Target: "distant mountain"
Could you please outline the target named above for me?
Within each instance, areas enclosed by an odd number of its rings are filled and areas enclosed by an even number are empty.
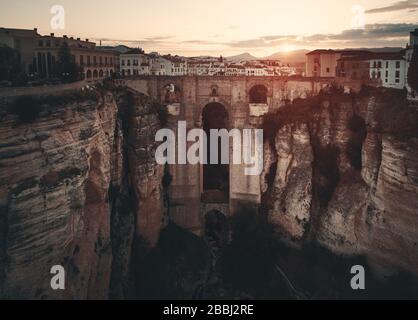
[[[277,52],[269,56],[262,58],[266,60],[268,59],[275,60],[280,60],[285,63],[302,63],[306,61],[306,55],[309,51],[310,50],[301,49],[303,50],[298,50],[286,52]]]
[[[131,50],[133,48],[128,47],[124,45],[118,45],[116,46],[104,46],[98,47],[98,49],[105,50],[110,50],[118,52],[121,54],[123,54]]]
[[[249,53],[245,53],[238,55],[225,58],[230,61],[237,62],[242,61],[257,60],[258,58],[254,56]]]
[[[362,50],[374,52],[378,53],[383,52],[398,52],[404,49],[405,48],[399,47],[385,47],[381,48],[366,48],[354,49],[356,50]],[[354,50],[353,49],[349,49],[352,50]]]

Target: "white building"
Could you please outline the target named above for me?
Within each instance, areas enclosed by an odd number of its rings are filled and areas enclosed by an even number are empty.
[[[222,62],[214,62],[216,63],[211,63],[209,68],[208,75],[211,76],[216,76],[225,75],[226,71],[226,64]]]
[[[403,53],[399,53],[395,54],[387,54],[377,55],[369,61],[370,71],[370,79],[376,79],[380,81],[380,85],[387,88],[404,89],[406,85],[406,71],[407,73],[406,62]]]
[[[151,75],[163,76],[171,74],[171,70],[172,62],[160,56],[153,55],[151,59]]]
[[[209,75],[209,71],[211,67],[211,63],[209,62],[194,62],[188,64],[188,74],[190,75],[205,76]]]
[[[279,75],[282,76],[292,76],[297,74],[296,68],[294,67],[288,66],[284,66],[284,65],[279,68]]]
[[[150,62],[142,62],[139,67],[138,74],[141,75],[150,75],[151,73]]]
[[[246,75],[249,76],[267,76],[268,74],[265,69],[261,66],[246,66],[245,71]]]
[[[168,70],[167,75],[176,76],[180,76],[187,75],[188,71],[187,70],[188,67],[187,60],[181,57],[177,56],[174,56],[168,55],[163,57],[167,60],[170,61],[171,65]]]
[[[238,64],[229,64],[231,65],[227,65],[225,73],[226,76],[245,76],[246,74],[246,70],[245,66]]]
[[[150,74],[149,65],[150,61],[149,57],[145,54],[143,50],[139,49],[133,49],[125,53],[120,55],[120,71],[123,77],[124,76],[149,75]]]

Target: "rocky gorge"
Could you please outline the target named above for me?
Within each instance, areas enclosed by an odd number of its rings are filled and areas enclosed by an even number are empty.
[[[167,219],[165,168],[155,163],[155,134],[164,121],[160,106],[148,97],[126,88],[97,88],[87,91],[49,97],[16,97],[1,99],[0,108],[0,297],[28,299],[119,299],[136,297],[142,279],[153,272],[141,269],[144,258],[140,251],[158,250],[148,269],[161,269],[161,273],[169,273],[156,256],[168,255],[173,246],[179,251],[186,250],[190,268],[174,270],[176,274],[183,272],[188,292],[196,292],[194,285],[202,281],[210,262],[205,252],[205,244],[192,235],[182,235],[180,244],[172,240],[172,233],[181,232],[172,226],[165,228]],[[390,275],[402,270],[418,276],[418,107],[405,99],[402,93],[389,90],[370,89],[356,94],[329,92],[305,99],[298,99],[265,116],[265,163],[261,181],[262,201],[260,212],[266,216],[275,236],[288,246],[300,250],[313,243],[341,256],[364,256],[376,274]],[[66,291],[52,291],[50,287],[50,267],[61,264],[67,272]],[[21,105],[38,110],[33,116],[20,111]],[[163,261],[171,265],[173,260],[169,257]],[[182,293],[178,295],[185,298],[195,296]]]
[[[296,101],[267,118],[266,125],[269,141],[266,145],[266,158],[263,187],[267,195],[269,219],[286,243],[299,247],[308,242],[317,242],[338,254],[351,255],[365,255],[378,272],[389,274],[395,269],[402,268],[416,274],[418,273],[418,187],[417,183],[418,165],[418,125],[417,106],[407,100],[402,93],[391,90],[373,90],[369,89],[354,95],[348,95],[339,93],[323,94],[311,99]]]
[[[155,132],[160,126],[157,112],[152,104],[143,96],[125,92],[113,93],[99,90],[56,97],[20,98],[4,103],[1,116],[0,205],[1,210],[0,227],[1,240],[0,269],[1,296],[7,298],[56,299],[88,299],[123,298],[128,290],[129,265],[134,240],[140,238],[151,246],[157,242],[164,212],[161,185],[163,169],[155,164],[152,154]],[[54,265],[62,265],[67,271],[66,291],[51,291],[50,286],[50,268]],[[17,112],[8,112],[6,107],[19,108],[19,103],[28,108],[39,106],[39,115],[29,123]]]

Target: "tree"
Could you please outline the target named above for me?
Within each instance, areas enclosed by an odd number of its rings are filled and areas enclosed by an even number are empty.
[[[0,46],[0,81],[6,80],[11,82],[15,85],[23,85],[26,81],[26,75],[22,69],[20,61],[19,53],[15,50],[7,46]]]
[[[414,48],[412,57],[408,71],[408,83],[411,88],[415,91],[418,92],[418,46],[415,46]]]
[[[55,76],[60,79],[64,82],[73,82],[77,81],[81,79],[81,69],[77,66],[68,46],[65,42],[58,52],[58,60],[55,67]]]
[[[36,98],[32,96],[22,96],[17,98],[15,102],[9,106],[9,112],[15,115],[17,115],[21,122],[28,123],[32,122],[38,118],[42,110],[41,102]]]

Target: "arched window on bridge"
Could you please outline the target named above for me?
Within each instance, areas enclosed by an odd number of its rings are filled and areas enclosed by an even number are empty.
[[[267,100],[268,90],[264,85],[257,85],[253,87],[252,87],[249,93],[250,101],[251,104],[267,104]]]
[[[87,79],[91,79],[92,78],[92,74],[91,70],[88,70],[86,74]]]
[[[167,104],[180,103],[181,101],[181,90],[174,84],[169,84],[164,87],[162,98],[163,98],[163,102]]]

